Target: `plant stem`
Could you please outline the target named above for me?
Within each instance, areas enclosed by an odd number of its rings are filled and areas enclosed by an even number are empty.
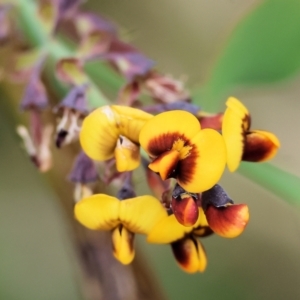
[[[65,57],[71,57],[75,55],[75,49],[73,49],[61,40],[47,36],[47,33],[36,15],[37,11],[37,7],[36,3],[30,0],[12,0],[16,8],[16,14],[19,25],[28,42],[34,47],[46,50],[53,69],[58,60]],[[88,82],[90,86],[89,101],[91,107],[96,107],[110,103],[97,86],[95,81],[99,82],[99,85],[103,86],[108,90],[117,92],[124,82],[109,66],[102,62],[96,62],[96,64],[88,64],[86,69],[88,77]],[[58,82],[53,83],[62,89],[62,85]],[[53,76],[51,80],[56,80]]]

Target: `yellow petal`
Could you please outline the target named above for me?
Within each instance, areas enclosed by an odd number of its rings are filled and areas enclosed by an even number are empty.
[[[177,169],[177,181],[187,192],[197,193],[205,191],[209,189],[219,181],[224,171],[226,162],[226,149],[223,137],[216,131],[212,129],[202,129],[191,141],[193,147],[191,154],[179,162]]]
[[[204,237],[212,234],[213,232],[211,228],[210,228],[208,224],[207,219],[203,210],[202,207],[199,207],[199,216],[197,224],[197,227],[193,229],[193,235],[200,237]]]
[[[120,135],[127,137],[132,142],[137,144],[140,131],[146,120],[147,120],[153,117],[149,114],[134,108],[122,106],[104,106],[95,110],[84,119],[80,135],[80,139],[81,145],[86,154],[93,159],[101,161],[109,159],[113,157],[117,142]]]
[[[80,134],[80,142],[83,149],[86,154],[91,158],[95,160],[103,161],[112,158],[114,155],[114,151],[119,135],[119,130],[117,126],[114,118],[114,114],[110,106],[105,106],[95,110],[86,117],[83,122],[82,127]]]
[[[114,257],[118,260],[123,264],[126,265],[131,263],[134,258],[135,254],[134,245],[134,234],[127,230],[124,226],[120,225],[118,227],[114,229],[112,233],[113,253]]]
[[[223,237],[230,238],[234,238],[240,235],[244,230],[249,220],[249,210],[247,205],[243,204],[237,204],[235,205],[229,205],[225,207],[215,207],[211,205],[207,208],[206,213],[207,220],[210,227],[215,233]]]
[[[103,194],[98,194],[84,199],[75,204],[74,213],[75,211],[75,217],[81,224],[90,229],[97,230],[110,230],[117,226],[120,222],[118,218],[120,201],[116,198]]]
[[[207,264],[207,258],[203,247],[199,240],[193,236],[189,236],[185,238],[171,244],[174,255],[178,264],[185,272],[189,273],[204,272],[206,268]]]
[[[139,143],[139,136],[141,129],[144,125],[146,121],[147,121],[154,117],[150,114],[138,109],[125,106],[112,105],[111,107],[114,112],[115,119],[121,135],[125,136],[133,142],[135,143]]]
[[[173,242],[178,240],[182,238],[187,234],[191,232],[201,224],[201,214],[199,209],[199,214],[197,222],[192,226],[185,226],[179,223],[176,218],[174,214],[169,215],[165,214],[165,215],[152,229],[149,233],[147,237],[147,241],[151,243],[165,244]]]
[[[117,144],[114,153],[116,161],[116,167],[119,172],[131,171],[135,169],[139,166],[140,162],[140,155],[139,146],[130,141],[129,139],[124,136],[119,136]]]
[[[153,227],[166,215],[166,212],[160,201],[153,197],[148,195],[137,197],[131,199],[127,199],[121,202],[120,208],[120,212],[119,216],[122,223],[126,228],[135,233],[148,234]]]
[[[244,118],[246,114],[248,116],[250,115],[248,109],[237,99],[233,97],[229,97],[226,102],[226,106],[236,114],[240,116],[240,118]],[[244,129],[247,130],[249,129],[250,125],[249,123],[244,123],[245,125]],[[248,125],[248,127],[245,126]],[[245,119],[244,121],[246,121]]]
[[[253,130],[246,133],[246,138],[244,150],[242,160],[246,161],[259,162],[269,160],[275,156],[279,147],[280,147],[280,143],[278,139],[275,135],[271,133],[266,131]]]
[[[201,129],[200,124],[196,117],[190,113],[185,111],[181,111],[170,111],[159,114],[147,121],[141,130],[139,139],[141,145],[150,156],[154,158],[165,152],[171,150],[175,141],[182,140],[183,144],[188,141]]]
[[[243,104],[236,99],[231,96],[226,103],[227,107],[223,117],[222,130],[222,134],[224,138],[227,150],[227,164],[230,171],[234,172],[238,167],[242,158],[245,140],[245,135],[250,126],[250,116],[248,111],[243,105]]]
[[[149,168],[154,172],[159,174],[163,180],[170,178],[174,169],[175,169],[180,156],[180,153],[176,150],[169,150],[171,151],[167,151],[154,160],[153,162],[149,164]]]

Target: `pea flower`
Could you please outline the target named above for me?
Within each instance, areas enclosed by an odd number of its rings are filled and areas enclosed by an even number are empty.
[[[87,85],[79,85],[72,88],[66,96],[61,102],[55,109],[55,113],[60,113],[62,116],[60,120],[57,125],[55,142],[57,147],[60,148],[65,145],[69,144],[78,139],[78,137],[82,120],[88,113],[89,109],[87,103]]]
[[[202,206],[204,210],[209,227],[217,234],[223,237],[229,238],[233,238],[239,236],[244,230],[249,220],[249,210],[247,205],[243,204],[234,204],[233,200],[231,199],[220,185],[216,185],[208,191],[203,192],[201,198]]]
[[[142,147],[152,159],[149,168],[160,175],[163,180],[170,178],[176,178],[179,185],[187,191],[193,193],[198,193],[207,190],[216,184],[220,178],[224,170],[226,162],[226,148],[223,138],[217,131],[208,128],[201,130],[201,125],[197,118],[193,115],[185,111],[176,110],[159,114],[147,121],[141,130],[139,140]]]
[[[75,217],[81,224],[90,229],[95,230],[107,230],[112,232],[113,253],[116,259],[125,265],[131,263],[135,256],[134,243],[134,233],[148,234],[154,225],[165,215],[165,211],[160,202],[155,198],[147,195],[143,196],[135,197],[124,200],[120,200],[114,197],[103,194],[98,194],[83,199],[75,205]]]
[[[211,234],[212,232],[208,225],[202,208],[199,208],[199,213],[197,222],[192,226],[185,226],[179,223],[178,222],[174,214],[168,215],[166,211],[165,214],[152,229],[147,236],[147,241],[151,243],[166,244],[170,244],[175,258],[180,268],[189,273],[204,272],[207,265],[207,257],[204,248],[197,237],[204,237]]]
[[[152,115],[131,107],[111,105],[112,106],[104,106],[95,110],[84,119],[80,135],[80,140],[82,148],[89,157],[95,160],[104,161],[115,157],[116,161],[116,167],[119,172],[130,171],[138,167],[140,162],[139,141],[139,134],[142,127],[146,121],[153,117]]]
[[[280,145],[278,138],[273,134],[271,132],[259,130],[250,130],[251,118],[247,109],[238,99],[231,97],[226,101],[227,108],[224,114],[222,126],[222,134],[226,143],[227,153],[227,164],[230,171],[233,172],[237,169],[241,161],[241,160],[255,162],[259,162],[269,160],[275,156]]]
[[[17,127],[17,133],[22,138],[25,149],[31,160],[41,172],[47,172],[52,166],[52,159],[51,146],[53,130],[53,126],[50,124],[44,124],[42,113],[48,107],[48,96],[44,85],[40,78],[42,66],[43,66],[43,59],[41,58],[32,68],[28,83],[25,90],[20,106],[23,111],[29,111],[30,121],[29,129],[22,125]]]

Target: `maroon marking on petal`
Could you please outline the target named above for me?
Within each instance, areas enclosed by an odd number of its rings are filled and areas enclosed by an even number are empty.
[[[246,226],[248,222],[249,218],[249,213],[247,205],[243,204],[239,204],[235,205],[230,205],[226,207],[221,207],[217,208],[211,205],[207,209],[205,213],[209,225],[214,232],[221,236],[230,238],[235,237],[242,233]]]
[[[242,160],[246,161],[255,162],[262,161],[268,158],[268,157],[274,148],[274,144],[266,137],[260,134],[253,132],[249,131],[246,135],[244,150],[242,158]]]
[[[176,218],[179,223],[185,226],[193,226],[196,222],[198,218],[199,212],[197,204],[194,198],[190,196],[191,197],[186,197],[182,199],[179,196],[176,200],[176,198],[172,198],[172,200],[171,204],[173,212]]]
[[[157,157],[158,156],[167,151],[171,150],[174,142],[179,139],[185,140],[187,145],[188,143],[188,139],[182,134],[178,132],[172,132],[168,133],[165,133],[158,136],[150,140],[148,145],[148,149],[147,149],[151,156]],[[159,128],[156,129],[159,130]]]
[[[194,180],[194,173],[196,166],[196,159],[200,156],[198,150],[194,147],[190,150],[190,154],[184,159],[179,161],[176,169],[176,173],[175,175],[182,183],[186,184]]]
[[[197,250],[198,246],[198,245],[196,241],[191,237],[187,237],[187,238],[182,239],[175,242],[171,243],[172,250],[175,257],[178,263],[183,266],[188,266],[190,262],[191,248],[190,250],[189,243],[184,242],[188,239],[191,239],[194,243]]]
[[[242,121],[242,128],[244,132],[247,132],[249,129],[251,125],[251,116],[248,114],[246,114]]]

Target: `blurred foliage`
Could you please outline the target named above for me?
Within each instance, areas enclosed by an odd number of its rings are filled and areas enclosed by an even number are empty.
[[[267,0],[260,5],[245,17],[236,27],[231,34],[225,46],[213,68],[209,79],[199,92],[195,92],[195,102],[200,104],[206,109],[212,111],[220,109],[221,105],[224,101],[224,97],[228,92],[232,92],[237,86],[246,85],[258,85],[277,82],[295,74],[299,70],[300,64],[300,40],[298,37],[300,30],[300,2],[297,0]]]

